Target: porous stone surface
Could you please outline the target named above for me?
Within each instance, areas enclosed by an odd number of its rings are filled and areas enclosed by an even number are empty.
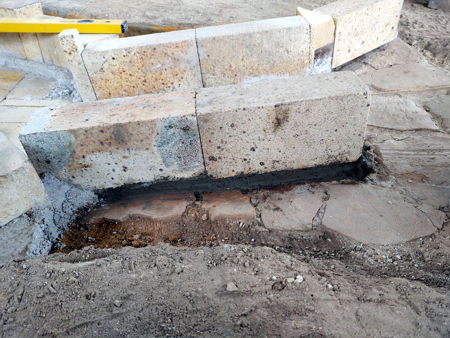
[[[97,223],[105,220],[120,221],[125,221],[131,217],[135,217],[148,218],[157,221],[171,221],[180,219],[185,211],[187,206],[195,200],[194,194],[179,194],[177,195],[167,195],[143,197],[126,200],[102,206],[98,209],[89,214],[87,222],[92,223]]]
[[[328,191],[330,198],[327,202],[326,210],[323,220],[324,226],[361,242],[384,245],[405,242],[417,238],[427,236],[437,231],[430,219],[420,210],[416,208],[411,204],[406,202],[404,197],[398,192],[392,189],[360,184],[354,185],[341,185],[330,185]]]
[[[4,100],[8,94],[16,85],[23,77],[23,74],[17,72],[6,70],[0,70],[0,101]]]
[[[57,37],[58,41],[56,43],[56,54],[54,60],[55,64],[68,68],[71,72],[73,76],[75,85],[83,101],[95,101],[97,98],[92,85],[83,60],[80,54],[84,51],[84,47],[77,29],[69,29],[61,32]]]
[[[368,123],[370,125],[387,129],[404,130],[426,129],[433,130],[439,130],[439,128],[428,113],[418,104],[411,99],[406,97],[372,95],[372,100]]]
[[[368,71],[360,76],[362,80],[376,91],[381,92],[389,92],[393,93],[410,92],[437,90],[445,90],[450,88],[450,73],[444,69],[421,63],[407,63],[409,64],[396,65],[386,68]]]
[[[309,25],[303,17],[288,17],[226,25],[205,27],[196,29],[196,38],[203,82],[204,87],[208,87],[234,84],[244,81],[249,81],[268,76],[294,75],[307,72],[309,64]]]
[[[202,87],[201,77],[194,30],[186,30],[157,34],[145,35],[112,40],[97,41],[88,44],[82,55],[88,73],[98,99],[138,95],[149,93],[156,93],[174,90],[188,90]]]
[[[262,205],[258,205],[261,211],[261,218],[263,223],[266,228],[276,230],[311,230],[313,227],[313,221],[323,204],[324,194],[322,189],[313,189],[307,185],[300,186],[296,186],[291,190],[282,192],[271,191]]]
[[[12,144],[4,134],[0,132],[0,227],[36,206],[46,201],[45,191],[40,179],[24,154]]]
[[[87,189],[101,189],[136,183],[151,182],[165,178],[175,179],[195,176],[204,172],[204,168],[195,113],[195,94],[191,91],[149,95],[68,105],[54,109],[45,108],[34,113],[21,133],[20,138],[28,155],[38,172],[50,172],[60,179]]]
[[[313,66],[316,60],[316,65],[320,62],[327,64],[321,67],[326,67],[327,71],[331,71],[332,52],[333,50],[335,27],[334,21],[331,16],[316,12],[301,7],[297,7],[297,14],[302,16],[308,22],[310,31],[310,64]],[[330,50],[328,57],[323,60],[317,60],[319,58],[324,58],[319,51],[327,45]]]
[[[369,107],[368,88],[351,72],[337,72],[304,77],[299,76],[282,79],[260,81],[248,84],[204,89],[197,93],[197,113],[204,157],[208,175],[218,178],[267,172],[312,167],[334,163],[356,161],[361,154]]]
[[[397,37],[397,28],[400,16],[403,0],[357,0],[351,1],[343,0],[339,0],[314,10],[333,17],[336,26],[334,47],[332,64],[334,68],[354,59],[392,40]]]
[[[254,208],[251,204],[248,196],[243,194],[239,191],[223,191],[225,192],[208,193],[203,195],[203,199],[201,206],[208,211],[210,221],[222,220],[226,219],[230,220],[253,221],[257,215]]]

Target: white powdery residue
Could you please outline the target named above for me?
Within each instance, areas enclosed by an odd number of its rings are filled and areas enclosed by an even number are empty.
[[[47,255],[57,239],[77,217],[77,212],[80,208],[91,207],[95,205],[98,201],[97,195],[91,191],[81,189],[59,180],[52,175],[46,174],[43,180],[44,187],[45,187],[48,199],[47,203],[39,208],[33,209],[33,217],[35,225],[33,240],[27,251],[27,256]]]

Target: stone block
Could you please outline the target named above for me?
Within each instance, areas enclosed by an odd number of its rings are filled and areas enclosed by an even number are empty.
[[[333,54],[334,40],[335,27],[333,19],[331,16],[305,9],[301,7],[297,7],[297,14],[303,17],[309,23],[310,37],[310,65],[319,72],[327,72],[331,71],[331,63]]]
[[[197,113],[204,157],[208,175],[218,178],[312,167],[342,162],[352,162],[357,160],[361,153],[369,108],[368,89],[352,72],[337,72],[304,77],[300,76],[273,80],[264,80],[248,84],[202,89],[197,93]]]
[[[58,178],[62,180],[86,189],[102,189],[137,183],[152,182],[159,180],[191,177],[204,173],[204,168],[195,113],[195,92],[177,92],[141,96],[67,105],[56,109],[46,108],[34,113],[21,133],[20,138],[29,157],[38,172],[50,172]]]
[[[4,99],[23,77],[23,74],[17,72],[5,70],[0,70],[0,102]]]
[[[0,227],[36,206],[46,201],[46,197],[45,190],[39,177],[23,152],[16,148],[3,133],[0,133]]]
[[[331,185],[328,190],[330,197],[328,201],[323,221],[324,226],[363,243],[383,245],[395,244],[430,235],[437,230],[432,223],[424,213],[405,201],[403,196],[396,190],[369,185],[360,184],[356,185]]]
[[[239,191],[225,191],[223,192],[203,194],[203,199],[201,207],[207,210],[211,221],[222,220],[237,220],[250,222],[256,219],[256,212],[254,208],[251,204],[248,196],[244,195]]]
[[[444,69],[421,63],[409,63],[411,64],[398,65],[378,70],[374,70],[368,71],[360,76],[362,80],[376,91],[388,93],[417,92],[435,90],[445,90],[450,88],[450,73]]]
[[[138,36],[112,40],[106,40],[90,43],[86,47],[82,55],[89,76],[98,99],[138,95],[149,93],[156,93],[177,90],[188,90],[202,87],[201,77],[194,30],[184,30],[165,33]]]
[[[85,66],[82,56],[81,56],[84,49],[83,43],[76,29],[69,29],[61,32],[58,36],[57,53],[56,52],[54,63],[60,66],[68,68],[72,73],[76,87],[83,101],[94,101],[98,99],[95,93]]]
[[[401,11],[403,0],[356,0],[352,1],[344,0],[339,0],[314,10],[333,17],[335,24],[335,39],[332,64],[333,68],[339,66],[391,41],[397,37],[397,28]]]
[[[296,16],[289,17],[207,27],[196,29],[196,38],[204,88],[208,87],[235,84],[244,81],[250,81],[269,76],[281,76],[302,74],[307,72],[309,68],[309,26],[304,18]]]

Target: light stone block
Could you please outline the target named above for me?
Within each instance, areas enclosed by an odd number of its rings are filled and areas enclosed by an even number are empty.
[[[67,105],[55,109],[45,108],[34,113],[21,133],[20,139],[30,159],[38,172],[49,172],[60,179],[86,189],[104,189],[130,184],[149,182],[166,179],[176,179],[196,176],[204,172],[204,168],[197,124],[195,116],[195,92],[181,92],[158,94]]]
[[[86,47],[82,55],[86,68],[98,99],[139,95],[149,93],[156,93],[177,90],[188,90],[202,87],[201,77],[194,30],[184,30],[165,33],[145,35],[112,40],[106,40],[90,43]]]
[[[308,72],[310,64],[309,59],[309,26],[304,18],[297,16],[280,18],[200,28],[196,29],[196,37],[204,87],[209,87],[234,84],[244,81],[250,81],[266,77],[273,77],[302,74]]]
[[[56,57],[55,64],[68,68],[71,72],[73,76],[75,85],[83,101],[93,101],[98,100],[86,69],[82,56],[81,57],[84,47],[80,35],[76,29],[69,29],[61,32],[58,36],[57,52],[55,56]]]
[[[327,70],[331,70],[331,64],[334,39],[335,27],[333,18],[331,16],[305,9],[301,7],[297,7],[297,14],[303,17],[308,22],[310,31],[310,65],[314,66],[315,63],[326,63]],[[321,51],[328,47],[330,51],[326,55]]]
[[[23,152],[16,148],[3,133],[0,133],[0,227],[36,206],[46,201],[46,197],[45,190],[39,177]]]
[[[357,161],[361,154],[369,107],[368,89],[352,72],[338,72],[305,77],[299,76],[269,81],[265,80],[248,84],[202,89],[197,95],[197,115],[207,173],[214,178],[219,178],[313,167],[337,163]]]
[[[397,27],[403,2],[403,0],[339,0],[314,10],[317,12],[332,16],[336,25],[332,67],[334,68],[354,59],[374,49],[383,45],[396,38],[398,31]]]

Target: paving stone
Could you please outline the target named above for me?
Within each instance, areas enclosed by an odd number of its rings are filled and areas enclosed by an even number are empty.
[[[25,155],[11,143],[3,133],[0,133],[0,227],[36,206],[46,201],[46,196],[44,188],[39,177]]]
[[[368,124],[373,126],[390,129],[403,130],[426,129],[435,130],[439,130],[439,128],[433,121],[430,116],[423,108],[419,106],[412,100],[408,98],[395,96],[385,96],[373,95],[372,97],[371,108],[369,116]]]
[[[18,33],[1,33],[0,36],[0,52],[5,52],[10,53],[18,57],[24,58],[26,57],[22,42]],[[0,17],[2,17],[1,14],[0,12]]]
[[[332,68],[339,66],[360,56],[376,48],[381,46],[397,37],[397,28],[401,11],[403,0],[339,0],[314,10],[333,17],[336,26]]]
[[[27,250],[32,242],[35,228],[32,219],[24,215],[21,217],[17,218],[0,228],[0,240],[2,244],[0,247],[0,264],[4,264],[13,260],[26,257]]]
[[[222,192],[204,194],[201,206],[208,211],[210,220],[213,221],[226,219],[231,220],[239,220],[249,222],[255,220],[256,214],[254,207],[251,205],[249,197],[247,195],[243,195],[240,191],[226,191]]]
[[[167,91],[193,89],[202,87],[201,75],[195,39],[195,30],[184,30],[165,33],[145,35],[112,40],[104,40],[88,44],[82,55],[84,62],[96,94],[99,99],[138,95],[149,93],[155,93]]]
[[[57,84],[52,80],[42,78],[30,77],[26,77],[15,86],[9,93],[6,97],[7,100],[39,100],[46,99],[50,95],[52,90]]]
[[[446,186],[450,185],[450,135],[444,133],[436,132],[419,131],[413,132],[396,132],[392,130],[385,131],[379,130],[374,132],[375,138],[372,142],[380,151],[383,159],[383,163],[389,170],[393,174],[398,177],[411,180],[415,182],[425,182],[431,184]]]
[[[322,72],[331,71],[331,65],[334,42],[335,27],[333,18],[331,16],[298,7],[297,10],[297,15],[301,15],[309,23],[310,37],[310,65],[320,70],[317,72]]]
[[[66,105],[55,109],[45,108],[34,113],[21,133],[20,138],[29,157],[39,172],[50,172],[60,179],[86,189],[103,189],[129,184],[148,182],[165,179],[176,179],[196,176],[204,172],[204,168],[195,113],[195,92],[175,92]]]
[[[284,79],[266,80],[240,85],[201,89],[197,95],[197,114],[204,157],[208,175],[218,178],[311,167],[340,162],[355,162],[361,154],[369,106],[367,87],[362,84],[354,73],[346,72],[337,72],[304,77],[292,77]]]
[[[393,93],[406,92],[415,92],[450,88],[450,74],[446,70],[421,63],[410,63],[412,64],[397,65],[387,68],[369,71],[359,76],[364,82],[377,91],[382,92],[389,92]]]
[[[69,69],[73,76],[75,85],[83,101],[94,101],[98,99],[96,95],[82,58],[82,54],[84,47],[77,29],[69,29],[61,32],[58,36],[57,50],[55,63]]]
[[[0,132],[4,134],[18,149],[23,151],[25,154],[25,152],[21,143],[19,139],[19,135],[20,131],[24,126],[25,122],[16,123],[4,122],[0,122]]]
[[[28,121],[28,120],[31,115],[36,109],[35,107],[28,107],[6,106],[0,106],[0,123],[6,122],[11,123],[19,123]]]
[[[306,73],[309,67],[309,25],[303,17],[290,17],[216,26],[205,27],[196,29],[196,36],[202,76],[204,86],[208,87],[235,84],[244,81],[251,81],[262,77],[273,76],[292,75]]]
[[[329,186],[328,191],[330,198],[327,204],[323,222],[324,226],[363,243],[369,243],[382,245],[402,243],[413,239],[430,235],[437,230],[424,213],[405,201],[403,196],[398,192],[392,189],[363,184]]]
[[[120,221],[124,221],[132,217],[136,217],[149,218],[156,221],[175,221],[180,220],[188,205],[195,201],[195,196],[192,194],[180,194],[178,195],[167,195],[148,197],[142,197],[123,201],[103,206],[99,209],[94,211],[87,216],[87,221],[92,224],[100,222],[104,220]]]
[[[295,186],[292,190],[281,192],[269,192],[269,195],[262,205],[260,205],[261,213],[261,217],[265,227],[269,229],[278,230],[312,230],[312,222],[323,202],[323,190],[319,189],[314,189],[309,186]]]
[[[450,134],[450,95],[440,95],[442,96],[437,96],[426,102],[424,106],[430,113],[440,121],[443,129],[445,131]]]
[[[0,101],[4,100],[8,94],[17,84],[23,77],[23,74],[17,72],[5,70],[0,70]]]

